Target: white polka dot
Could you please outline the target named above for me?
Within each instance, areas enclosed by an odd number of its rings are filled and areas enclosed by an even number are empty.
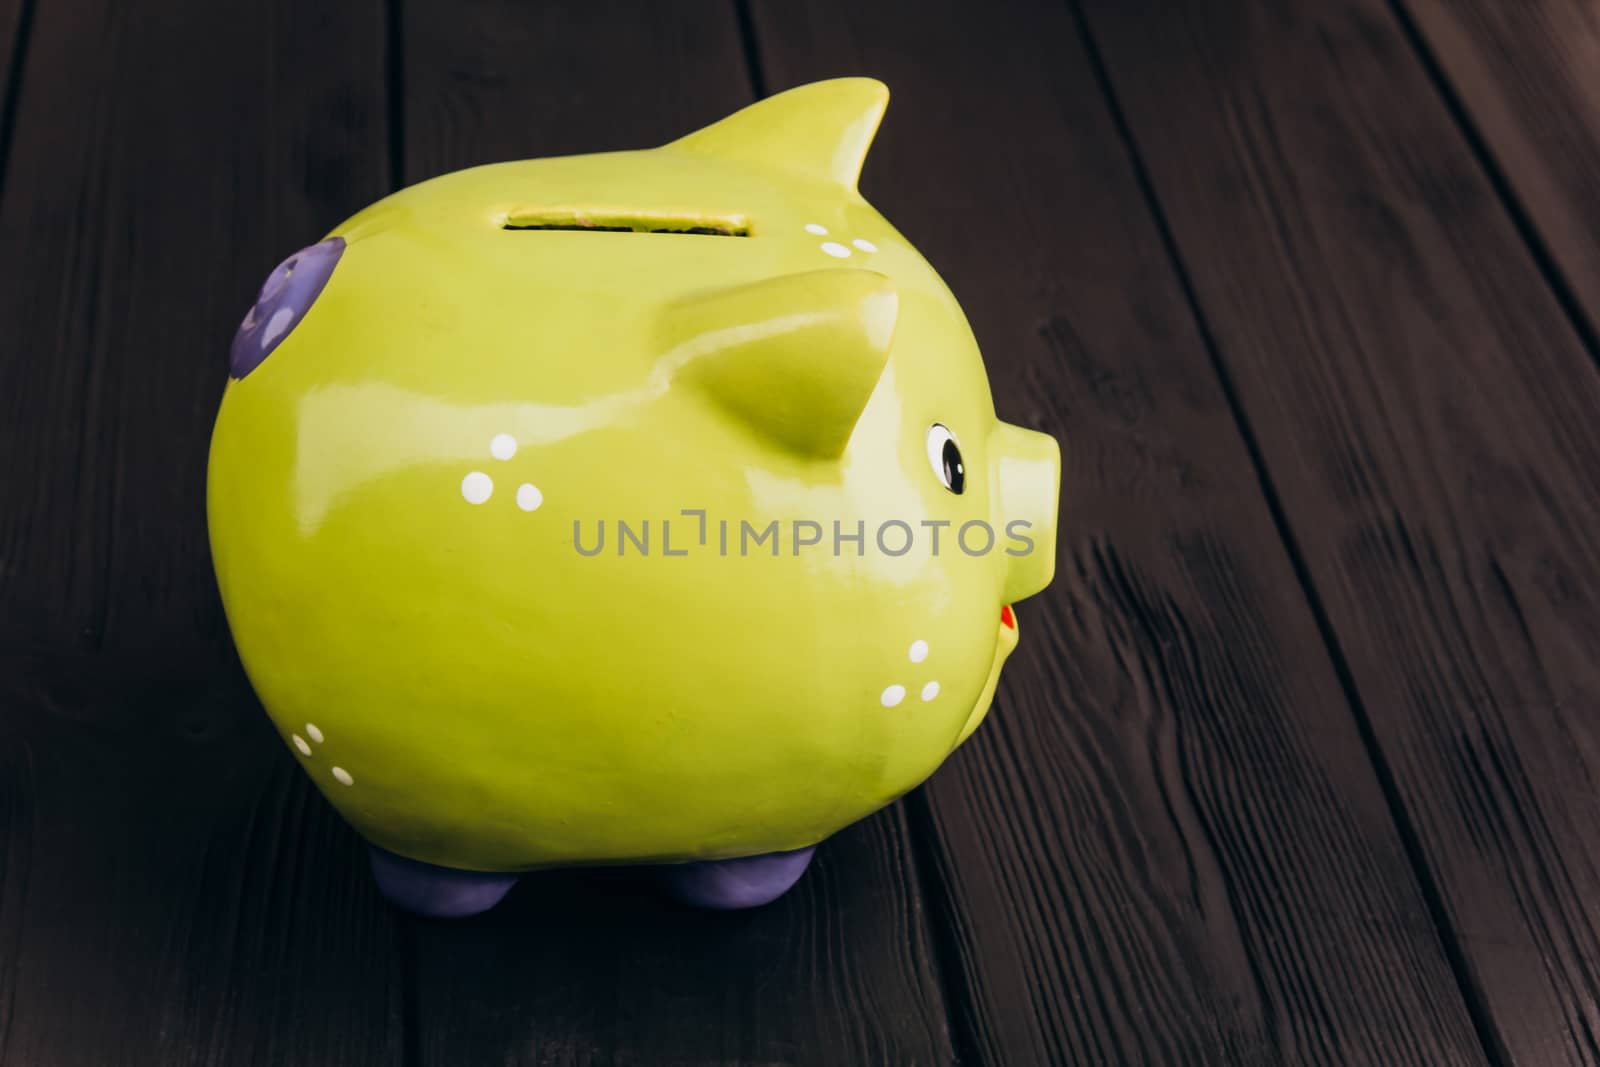
[[[271,316],[262,332],[260,340],[260,347],[266,349],[286,331],[295,315],[293,307],[281,307]]]
[[[928,655],[929,647],[925,640],[918,639],[913,642],[909,650],[909,658],[912,663],[920,663],[924,661]]]
[[[294,745],[303,755],[308,756],[312,755],[312,750],[307,742],[296,733],[292,738]]]
[[[820,247],[822,251],[831,256],[837,258],[848,258],[851,254],[850,250],[845,246],[837,242],[830,241],[822,243]]]
[[[929,681],[923,688],[921,692],[921,699],[925,702],[933,700],[938,694],[940,690],[940,684],[936,681]]]
[[[880,698],[882,705],[886,707],[892,707],[897,705],[903,700],[906,691],[904,687],[898,684],[890,686],[883,691]]]
[[[805,229],[808,233],[819,236],[827,235],[829,231],[826,227],[816,223],[809,223],[805,225]]]
[[[471,504],[482,504],[490,498],[493,490],[492,480],[486,473],[474,471],[465,476],[461,484],[461,491],[464,498]]]
[[[345,770],[341,767],[335,766],[331,769],[333,777],[344,785],[349,786],[353,784],[353,778],[348,771]]]
[[[505,433],[495,435],[491,442],[490,451],[494,458],[501,460],[509,460],[515,455],[518,445],[516,440],[512,435]]]
[[[306,732],[313,742],[322,743],[325,737],[322,732],[314,723],[306,723],[305,728]]]
[[[532,512],[542,505],[542,492],[535,486],[525,482],[517,489],[516,500],[518,505],[523,511]]]
[[[870,253],[874,253],[878,251],[877,246],[870,241],[862,238],[857,238],[851,242],[856,248],[864,252]]]

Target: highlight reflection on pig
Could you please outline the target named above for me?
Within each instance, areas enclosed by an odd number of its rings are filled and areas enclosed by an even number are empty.
[[[920,784],[982,720],[1018,631],[1010,604],[1045,587],[1053,571],[1059,457],[1052,438],[997,421],[978,349],[958,304],[929,265],[855,190],[858,173],[888,98],[880,83],[849,78],[793,89],[660,149],[489,165],[431,180],[380,201],[274,270],[236,336],[210,457],[208,505],[213,555],[231,627],[251,681],[287,744],[331,802],[369,841],[379,887],[399,905],[432,915],[465,915],[494,905],[523,871],[562,864],[651,864],[680,898],[718,908],[771,901],[799,878],[819,841]]]

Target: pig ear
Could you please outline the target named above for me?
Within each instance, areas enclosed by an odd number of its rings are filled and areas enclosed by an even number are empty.
[[[889,92],[881,82],[866,78],[841,78],[800,86],[761,101],[666,146],[672,149],[804,176],[836,185],[854,193],[859,173],[886,106]]]
[[[898,312],[898,297],[889,279],[875,272],[855,269],[833,269],[774,277],[759,282],[703,293],[669,307],[663,316],[662,367],[677,380],[701,389],[722,409],[779,444],[801,454],[827,458],[840,456],[887,363]]]

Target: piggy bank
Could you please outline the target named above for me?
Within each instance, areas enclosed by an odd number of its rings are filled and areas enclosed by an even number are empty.
[[[857,176],[888,99],[881,83],[847,78],[786,91],[662,148],[481,166],[424,182],[377,202],[274,270],[236,335],[208,462],[209,538],[226,615],[248,678],[294,759],[369,844],[378,888],[398,905],[428,915],[465,915],[493,906],[522,873],[558,865],[647,865],[672,894],[707,907],[745,907],[775,899],[800,877],[820,841],[919,785],[980,724],[1019,632],[1011,604],[1042,589],[1052,576],[1060,457],[1053,439],[997,420],[978,348],[957,301],[922,256],[856,192]]]

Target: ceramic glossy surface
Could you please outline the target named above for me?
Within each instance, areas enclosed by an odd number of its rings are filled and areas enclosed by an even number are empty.
[[[919,784],[981,721],[1018,631],[1008,605],[1043,588],[1053,572],[1059,454],[1053,439],[997,421],[978,348],[957,303],[925,259],[856,193],[856,178],[888,97],[878,82],[849,79],[796,88],[660,149],[489,165],[427,181],[372,205],[311,249],[317,285],[276,279],[299,302],[260,352],[275,307],[254,309],[238,340],[211,447],[207,499],[213,555],[229,621],[248,675],[286,742],[330,801],[376,846],[419,862],[486,872],[563,864],[714,860],[804,849]]]

